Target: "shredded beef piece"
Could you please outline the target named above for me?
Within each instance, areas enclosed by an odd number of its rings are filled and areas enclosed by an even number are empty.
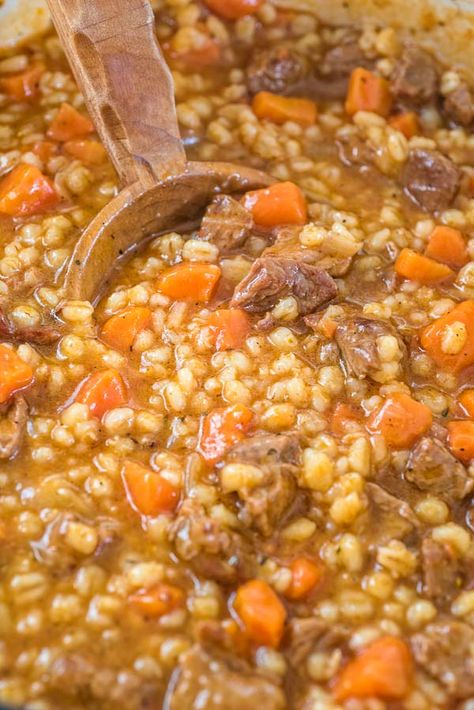
[[[217,522],[207,515],[202,505],[193,499],[189,498],[184,500],[175,519],[172,524],[169,531],[169,539],[174,544],[178,556],[191,564],[197,574],[211,578],[222,584],[231,584],[242,578],[251,577],[256,562],[245,541],[236,533],[222,529]]]
[[[209,241],[216,245],[222,253],[228,252],[242,245],[250,234],[253,222],[251,214],[245,207],[232,197],[225,195],[217,195],[208,206],[202,221],[198,237]]]
[[[287,636],[288,640],[288,645],[285,651],[289,663],[298,671],[310,653],[318,651],[326,651],[344,647],[349,639],[349,630],[338,624],[331,624],[319,618],[313,617],[307,618],[293,618],[289,623]]]
[[[405,478],[421,490],[441,495],[451,501],[464,499],[474,488],[474,480],[469,477],[463,464],[457,460],[439,440],[429,437],[425,437],[418,442],[410,453],[405,472]]]
[[[460,177],[460,171],[451,160],[436,150],[414,149],[409,151],[409,155],[401,174],[401,182],[405,192],[422,210],[430,212],[440,211],[449,207],[453,201],[459,189]]]
[[[296,261],[314,266],[334,277],[339,277],[346,274],[352,262],[352,256],[346,257],[327,254],[318,249],[302,247],[299,238],[301,231],[301,227],[289,226],[285,226],[274,230],[275,239],[273,244],[265,249],[262,256],[265,257],[272,256],[289,258]]]
[[[438,73],[434,59],[424,50],[415,46],[409,46],[404,49],[401,57],[396,66],[392,76],[391,85],[391,90],[395,97],[401,100],[416,104],[422,104],[428,102],[436,97],[438,88]]]
[[[261,468],[266,476],[261,485],[248,489],[243,489],[238,491],[239,505],[239,517],[246,526],[256,529],[264,536],[268,536],[274,531],[293,501],[296,493],[295,468],[300,459],[301,452],[297,436],[282,434],[280,435],[260,435],[245,440],[236,446],[229,454],[228,460],[244,463],[251,463]]]
[[[468,624],[453,620],[446,619],[428,625],[424,631],[413,636],[411,640],[411,645],[416,662],[426,671],[444,685],[451,696],[460,699],[467,698],[474,694],[474,629]]]
[[[200,645],[195,645],[180,657],[179,665],[171,679],[163,706],[164,710],[242,710],[246,707],[261,710],[284,710],[287,706],[283,691],[276,683],[252,670],[249,664],[233,655],[221,654],[211,654]]]
[[[374,168],[375,151],[367,141],[355,134],[340,136],[336,141],[336,145],[338,149],[338,154],[342,163],[347,166],[356,166],[362,169]]]
[[[291,295],[297,300],[300,315],[305,315],[312,312],[325,303],[333,299],[337,293],[337,287],[332,278],[324,271],[312,265],[301,263],[294,259],[283,257],[270,256],[257,259],[253,264],[249,273],[235,289],[231,305],[235,307],[240,307],[251,313],[262,313],[274,307],[282,297]]]
[[[26,430],[29,408],[24,396],[16,395],[8,406],[4,415],[0,420],[0,459],[10,459],[17,455],[21,446]]]
[[[61,337],[61,333],[50,325],[45,325],[34,327],[19,327],[14,325],[2,311],[0,311],[0,340],[4,340],[21,343],[25,342],[40,345],[48,345],[53,344]]]
[[[423,577],[423,589],[425,594],[439,605],[447,604],[458,592],[461,578],[461,572],[459,560],[448,546],[437,542],[426,536],[423,540],[421,548],[421,561]]]
[[[383,364],[380,359],[377,346],[377,338],[385,336],[392,336],[396,338],[402,355],[406,356],[406,349],[403,342],[392,325],[385,321],[357,316],[349,317],[338,324],[335,333],[335,338],[341,352],[348,373],[358,378],[373,377],[381,368]]]
[[[474,99],[466,83],[461,83],[460,86],[453,91],[449,92],[444,101],[444,110],[448,117],[456,123],[467,127],[474,119]]]
[[[356,67],[362,67],[369,68],[373,65],[373,61],[367,58],[357,42],[350,39],[347,43],[335,46],[327,51],[318,66],[318,73],[303,82],[299,94],[313,97],[317,100],[328,101],[344,100],[347,94],[348,84],[350,75]]]
[[[267,91],[278,94],[286,94],[300,81],[308,74],[308,64],[304,57],[295,52],[284,47],[276,47],[269,49],[260,49],[254,52],[246,69],[248,90],[252,95],[262,91]]]
[[[382,487],[374,483],[368,482],[364,488],[370,501],[366,515],[361,517],[359,523],[362,527],[361,534],[369,543],[384,544],[394,539],[401,540],[419,528],[419,521],[409,504],[389,493]]]

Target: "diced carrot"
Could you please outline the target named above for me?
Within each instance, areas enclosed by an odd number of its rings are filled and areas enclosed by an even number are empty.
[[[0,343],[0,405],[8,400],[13,393],[28,386],[32,382],[34,375],[33,370],[29,364],[19,357],[16,351]]]
[[[32,148],[32,152],[40,158],[40,160],[46,163],[57,151],[57,144],[53,142],[44,140],[45,141],[39,141],[34,144]]]
[[[30,67],[21,73],[5,77],[0,79],[0,90],[13,100],[21,102],[25,101],[32,102],[40,95],[39,82],[44,70],[43,65],[35,65]]]
[[[272,227],[285,224],[305,224],[307,220],[307,207],[305,198],[299,187],[291,182],[282,182],[271,186],[271,187],[249,192],[243,197],[243,204],[252,214],[253,219],[256,224],[266,227]]]
[[[64,149],[66,153],[86,164],[93,165],[99,165],[105,161],[106,156],[106,152],[102,144],[97,141],[85,139],[74,139],[64,143]]]
[[[466,300],[457,305],[447,314],[437,319],[421,331],[420,338],[421,345],[439,368],[453,373],[457,373],[474,363],[474,300]],[[445,339],[449,334],[449,330],[455,326],[465,327],[465,343],[456,353],[446,347]]]
[[[425,255],[431,258],[454,267],[463,267],[469,260],[465,239],[460,231],[456,229],[442,225],[437,225],[431,234],[425,251]]]
[[[224,19],[229,20],[236,20],[245,16],[253,14],[257,11],[262,4],[264,0],[205,0],[205,3],[210,10]]]
[[[152,313],[147,307],[132,306],[126,308],[107,320],[103,326],[101,332],[101,338],[106,344],[115,349],[123,351],[130,350],[137,335],[148,326],[151,320]]]
[[[403,113],[397,114],[391,117],[388,122],[391,127],[399,131],[408,139],[420,133],[419,120],[417,114],[413,112],[405,112]]]
[[[145,616],[155,618],[159,618],[171,612],[184,606],[185,598],[185,594],[179,587],[164,583],[160,583],[149,589],[144,589],[130,595],[128,598],[129,603]]]
[[[464,410],[467,414],[469,416],[474,418],[474,389],[468,389],[463,391],[459,397],[459,402]]]
[[[317,119],[317,107],[315,103],[309,99],[288,97],[283,96],[264,91],[261,91],[254,96],[252,103],[252,109],[255,115],[261,119],[267,119],[276,124],[282,124],[288,121],[292,121],[304,126],[309,126],[314,124]]]
[[[16,166],[0,183],[0,212],[15,217],[23,217],[44,211],[55,206],[59,202],[59,197],[50,179],[42,173],[36,166],[23,163]]]
[[[395,392],[384,400],[382,404],[371,413],[367,421],[367,428],[371,433],[382,435],[390,449],[403,449],[408,448],[432,426],[432,415],[430,409],[425,405],[402,393]]]
[[[275,648],[279,646],[283,633],[286,617],[286,610],[276,593],[265,581],[255,579],[244,584],[237,589],[233,605],[236,613],[240,619],[247,634],[255,643]]]
[[[168,57],[180,63],[184,67],[188,67],[193,69],[214,66],[218,64],[221,54],[221,47],[217,41],[209,37],[199,47],[186,51],[175,50],[171,44],[164,48],[167,52]]]
[[[333,434],[337,436],[343,436],[350,431],[351,425],[361,420],[361,412],[354,405],[342,402],[338,402],[335,406],[330,419],[330,429]]]
[[[398,637],[386,636],[374,641],[360,652],[358,656],[347,664],[340,673],[333,687],[333,694],[337,702],[341,702],[351,697],[358,698],[372,697],[397,700],[404,698],[410,690],[413,672],[413,663],[410,651],[406,643]]]
[[[80,384],[74,396],[74,401],[87,405],[91,414],[99,419],[109,410],[120,406],[126,403],[128,399],[127,389],[124,381],[120,374],[114,369],[109,369],[93,373],[83,380]]]
[[[291,563],[292,580],[289,586],[285,592],[285,596],[291,600],[299,600],[308,596],[321,581],[323,574],[322,564],[318,564],[306,558],[298,558]]]
[[[134,461],[126,461],[123,466],[122,477],[128,500],[133,509],[145,516],[156,516],[161,513],[168,513],[174,511],[179,501],[179,489],[160,474]]]
[[[246,432],[250,429],[253,418],[253,411],[241,404],[235,404],[228,407],[215,409],[206,416],[202,424],[198,449],[204,459],[209,465],[213,465],[223,458],[227,451],[244,438]]]
[[[157,287],[160,292],[173,299],[180,300],[186,300],[206,303],[211,299],[221,275],[221,270],[217,265],[194,262],[183,262],[172,267],[164,271],[159,278]]]
[[[220,351],[239,348],[243,343],[248,333],[250,326],[250,321],[246,313],[240,309],[237,308],[233,309],[223,309],[213,312],[209,317],[208,322],[216,350]]]
[[[474,457],[474,420],[460,420],[458,421],[452,421],[447,424],[448,434],[448,445],[452,453],[458,458],[465,463],[469,463]]]
[[[345,103],[345,110],[351,116],[359,111],[364,111],[373,112],[386,117],[390,112],[392,101],[389,86],[387,80],[359,66],[351,72],[348,91]]]
[[[454,277],[454,273],[448,266],[426,256],[424,256],[409,248],[403,248],[400,253],[395,263],[395,270],[398,275],[411,280],[424,284],[432,284]]]
[[[74,107],[67,103],[63,103],[48,129],[47,134],[49,138],[59,141],[69,141],[76,138],[82,137],[93,132],[94,127],[90,119],[77,111]]]

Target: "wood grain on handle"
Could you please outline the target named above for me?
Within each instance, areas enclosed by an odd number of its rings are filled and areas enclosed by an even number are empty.
[[[148,0],[48,0],[53,20],[77,80],[84,94],[89,112],[123,183],[130,184],[138,181],[147,187],[170,173],[181,172],[185,163],[185,155],[179,135],[171,74],[165,62],[155,36],[153,12]]]

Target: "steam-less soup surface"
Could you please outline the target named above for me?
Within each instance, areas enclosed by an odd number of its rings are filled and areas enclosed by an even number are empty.
[[[242,195],[216,195],[193,232],[162,234],[122,265],[97,304],[69,300],[62,283],[74,244],[94,215],[118,193],[118,179],[91,124],[55,34],[38,38],[0,59],[0,459],[0,701],[34,710],[388,710],[474,710],[474,134],[474,94],[461,68],[443,66],[418,45],[403,43],[391,27],[329,28],[287,3],[284,9],[267,0],[161,0],[156,7],[157,33],[173,72],[180,128],[189,157],[200,160],[226,159],[267,170],[277,180],[271,188]]]

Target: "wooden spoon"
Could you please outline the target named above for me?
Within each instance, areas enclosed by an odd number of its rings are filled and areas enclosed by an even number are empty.
[[[123,189],[91,222],[76,244],[65,279],[66,298],[94,301],[107,283],[117,259],[132,252],[147,237],[179,228],[196,220],[217,192],[240,192],[271,184],[273,180],[263,172],[222,162],[188,162],[179,135],[171,74],[162,55],[154,31],[154,16],[148,0],[47,0],[54,23],[97,130],[122,182]]]

